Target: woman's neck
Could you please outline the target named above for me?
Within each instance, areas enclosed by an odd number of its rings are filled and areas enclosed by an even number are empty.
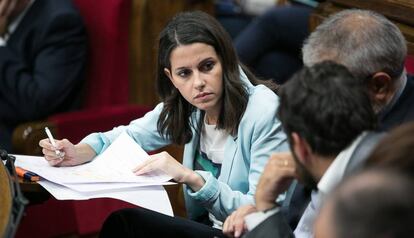
[[[205,117],[204,119],[206,124],[211,125],[216,125],[218,121],[218,114],[216,114],[212,115],[210,112],[210,114],[206,112]]]

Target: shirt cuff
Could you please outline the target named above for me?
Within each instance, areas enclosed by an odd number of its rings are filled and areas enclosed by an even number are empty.
[[[268,218],[277,212],[279,212],[279,207],[276,207],[272,209],[265,212],[261,211],[256,212],[248,215],[244,218],[247,228],[250,232],[252,230]]]
[[[80,143],[85,143],[92,147],[96,154],[100,154],[105,148],[104,148],[106,143],[103,140],[102,136],[100,134],[102,133],[92,133],[80,141]]]
[[[204,203],[209,201],[213,199],[217,196],[219,188],[219,185],[217,180],[210,172],[197,170],[195,172],[199,174],[205,181],[205,183],[201,189],[196,192],[193,192],[188,186],[187,188],[187,192],[190,197],[200,202],[200,203]]]

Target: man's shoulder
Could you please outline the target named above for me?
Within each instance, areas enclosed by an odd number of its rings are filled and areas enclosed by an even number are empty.
[[[407,122],[414,121],[414,76],[407,76],[406,85],[401,95],[398,99],[395,104],[387,114],[380,122],[380,129],[387,131],[397,126]]]
[[[277,117],[277,111],[279,104],[279,99],[277,95],[267,87],[263,85],[258,85],[251,88],[249,92],[249,101],[240,124],[240,127],[245,129],[250,130],[254,128],[259,131],[271,129],[280,125],[280,123]]]
[[[365,135],[359,142],[356,146],[352,154],[351,155],[350,160],[346,168],[344,176],[348,176],[358,171],[364,166],[365,162],[366,161],[373,150],[378,143],[386,134],[385,132],[367,132]]]
[[[406,85],[399,100],[397,100],[401,103],[413,103],[412,99],[414,98],[414,75],[407,75],[407,78]],[[413,106],[411,110],[414,110],[414,108]]]
[[[33,2],[34,9],[44,10],[42,9],[52,9],[58,12],[76,11],[76,8],[73,2],[69,0],[58,0],[60,1],[52,0],[37,0]]]
[[[249,101],[246,110],[247,113],[251,113],[255,116],[259,115],[264,116],[269,113],[271,113],[271,117],[277,116],[275,114],[279,105],[279,98],[272,90],[267,87],[263,85],[257,85],[252,87],[249,90]]]
[[[414,97],[414,75],[407,75],[407,84],[405,90],[410,96]]]
[[[405,117],[403,121],[404,122],[410,121],[414,121],[414,75],[410,76],[409,74],[407,77],[407,81],[406,86],[401,97],[401,101],[400,104],[401,110],[405,110]]]
[[[33,13],[34,16],[42,22],[53,21],[57,18],[59,18],[62,16],[66,16],[72,18],[81,18],[78,10],[74,5],[72,1],[68,0],[58,0],[60,1],[52,0],[36,0],[31,7],[32,8],[28,11]]]

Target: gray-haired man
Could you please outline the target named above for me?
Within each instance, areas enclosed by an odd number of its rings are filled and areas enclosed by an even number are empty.
[[[380,129],[388,130],[405,122],[414,120],[414,107],[412,107],[414,100],[414,79],[407,76],[404,66],[407,51],[406,42],[399,28],[383,16],[371,11],[354,9],[340,12],[332,16],[322,23],[309,37],[302,48],[304,65],[310,66],[325,60],[331,60],[344,65],[358,78],[365,81],[371,95],[371,99],[374,110],[379,116]]]

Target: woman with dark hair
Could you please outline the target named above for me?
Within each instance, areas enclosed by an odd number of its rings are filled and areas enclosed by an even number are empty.
[[[47,139],[39,141],[46,159],[53,166],[77,165],[91,160],[98,154],[102,153],[122,132],[127,132],[145,151],[151,151],[169,144],[185,145],[182,165],[166,152],[156,154],[135,169],[135,174],[139,175],[154,171],[161,171],[171,176],[175,182],[183,183],[188,217],[199,222],[178,218],[174,218],[140,208],[123,210],[114,213],[105,221],[101,236],[136,236],[141,235],[159,237],[192,237],[196,235],[203,237],[222,236],[220,228],[225,218],[241,205],[254,204],[253,197],[258,179],[271,153],[288,149],[285,135],[276,116],[276,111],[279,103],[278,98],[270,89],[262,85],[253,85],[254,77],[248,71],[241,67],[228,35],[214,18],[202,12],[190,12],[179,14],[171,20],[160,34],[158,54],[157,77],[157,86],[162,102],[142,118],[132,121],[128,126],[121,126],[107,132],[90,134],[75,146],[66,140],[57,141],[57,148],[53,147]],[[54,149],[64,150],[65,156],[62,161],[57,159]]]

